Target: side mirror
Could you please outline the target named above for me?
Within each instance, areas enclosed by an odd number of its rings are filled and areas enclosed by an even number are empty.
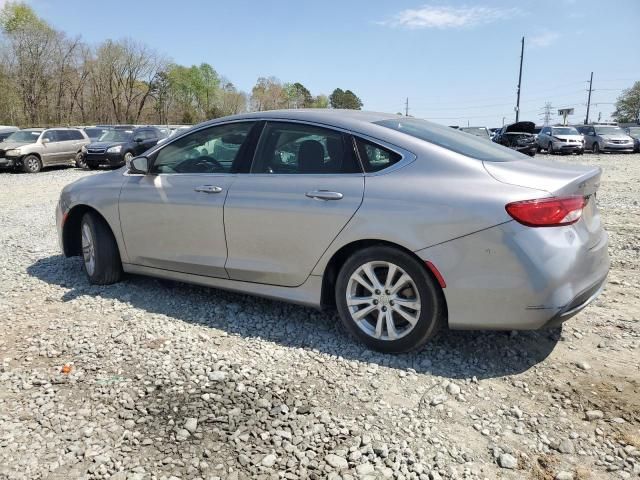
[[[140,137],[134,137],[133,141],[137,143],[139,143],[143,141],[144,140]]]
[[[139,156],[141,157],[136,157],[131,159],[127,166],[130,174],[147,174],[149,166],[148,165],[148,158],[143,156]]]
[[[43,138],[41,142],[43,144],[49,143],[50,141],[50,139],[48,138]]]

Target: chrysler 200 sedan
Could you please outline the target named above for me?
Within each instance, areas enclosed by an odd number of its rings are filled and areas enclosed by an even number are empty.
[[[247,113],[203,123],[144,153],[119,170],[83,178],[63,188],[57,210],[57,222],[61,246],[66,256],[80,255],[90,283],[104,285],[119,281],[124,273],[141,274],[266,296],[316,307],[335,306],[345,327],[369,347],[387,352],[402,352],[422,347],[440,328],[469,329],[534,329],[557,326],[590,303],[603,287],[609,269],[608,242],[595,201],[601,173],[599,168],[535,160],[502,146],[426,121],[386,114],[335,110],[297,110]]]

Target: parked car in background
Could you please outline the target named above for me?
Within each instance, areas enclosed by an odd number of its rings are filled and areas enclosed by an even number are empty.
[[[28,173],[37,173],[44,167],[56,165],[81,165],[81,149],[91,142],[83,130],[68,128],[53,128],[51,129],[29,129],[19,130],[11,134],[0,146],[0,166],[11,167],[22,170]]]
[[[191,126],[181,126],[173,128],[172,128],[170,133],[168,137],[163,138],[158,142],[159,144],[164,143],[169,140],[169,139],[174,137],[183,133],[191,128]]]
[[[580,134],[576,128],[571,126],[547,126],[542,128],[536,139],[538,151],[545,149],[548,154],[563,153],[575,153],[581,156],[584,152],[584,139],[582,134]]]
[[[628,135],[632,138],[634,139],[634,152],[640,152],[640,126],[631,126],[624,129],[627,134]]]
[[[497,143],[533,157],[537,151],[537,146],[534,132],[535,130],[535,123],[527,121],[523,121],[504,126],[498,130],[492,139],[493,142]]]
[[[491,139],[491,134],[487,127],[460,127],[460,130],[467,133],[489,140]]]
[[[119,281],[123,273],[143,274],[292,301],[317,308],[336,306],[345,328],[371,348],[387,352],[402,352],[420,348],[442,327],[465,329],[532,329],[557,326],[592,302],[604,286],[609,266],[607,233],[603,230],[595,199],[601,176],[601,168],[531,159],[488,141],[425,120],[361,111],[312,109],[254,112],[205,122],[131,160],[129,168],[84,178],[63,188],[55,215],[63,254],[81,257],[90,284],[110,284]]]
[[[154,146],[162,139],[164,134],[158,128],[151,126],[132,129],[126,129],[114,128],[107,131],[99,140],[88,145],[82,152],[82,162],[87,168],[96,169],[102,166],[115,167],[119,167],[123,165],[133,157],[141,154],[145,151]]]
[[[579,125],[575,127],[584,137],[584,149],[592,151],[597,154],[601,152],[623,152],[630,153],[634,151],[634,141],[623,129],[618,126],[612,125],[603,125]]]
[[[92,142],[96,141],[110,129],[112,128],[110,127],[83,127],[83,129]]]
[[[0,142],[4,141],[6,138],[14,132],[18,130],[18,128],[17,127],[9,126],[0,126]]]

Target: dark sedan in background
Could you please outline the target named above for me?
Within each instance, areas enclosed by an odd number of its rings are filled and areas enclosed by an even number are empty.
[[[535,123],[527,121],[522,121],[505,126],[498,130],[492,139],[494,142],[530,156],[535,156],[537,150],[537,146],[535,132]]]
[[[141,127],[130,130],[116,129],[109,130],[101,136],[99,140],[87,146],[83,153],[83,162],[86,167],[92,169],[96,169],[102,166],[115,167],[119,167],[123,165],[133,157],[141,154],[150,148],[156,145],[160,139],[166,137],[166,134],[156,127]]]

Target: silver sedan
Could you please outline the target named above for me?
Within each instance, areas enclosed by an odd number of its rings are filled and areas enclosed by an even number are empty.
[[[609,269],[608,239],[595,204],[601,169],[533,159],[506,148],[428,121],[377,113],[318,109],[248,113],[199,124],[136,158],[122,169],[81,179],[63,188],[56,214],[61,246],[66,256],[81,255],[90,283],[107,285],[121,280],[123,273],[141,274],[249,293],[321,308],[336,307],[347,329],[371,348],[387,352],[403,352],[422,347],[442,326],[457,329],[534,329],[557,326],[589,304],[602,289]]]

